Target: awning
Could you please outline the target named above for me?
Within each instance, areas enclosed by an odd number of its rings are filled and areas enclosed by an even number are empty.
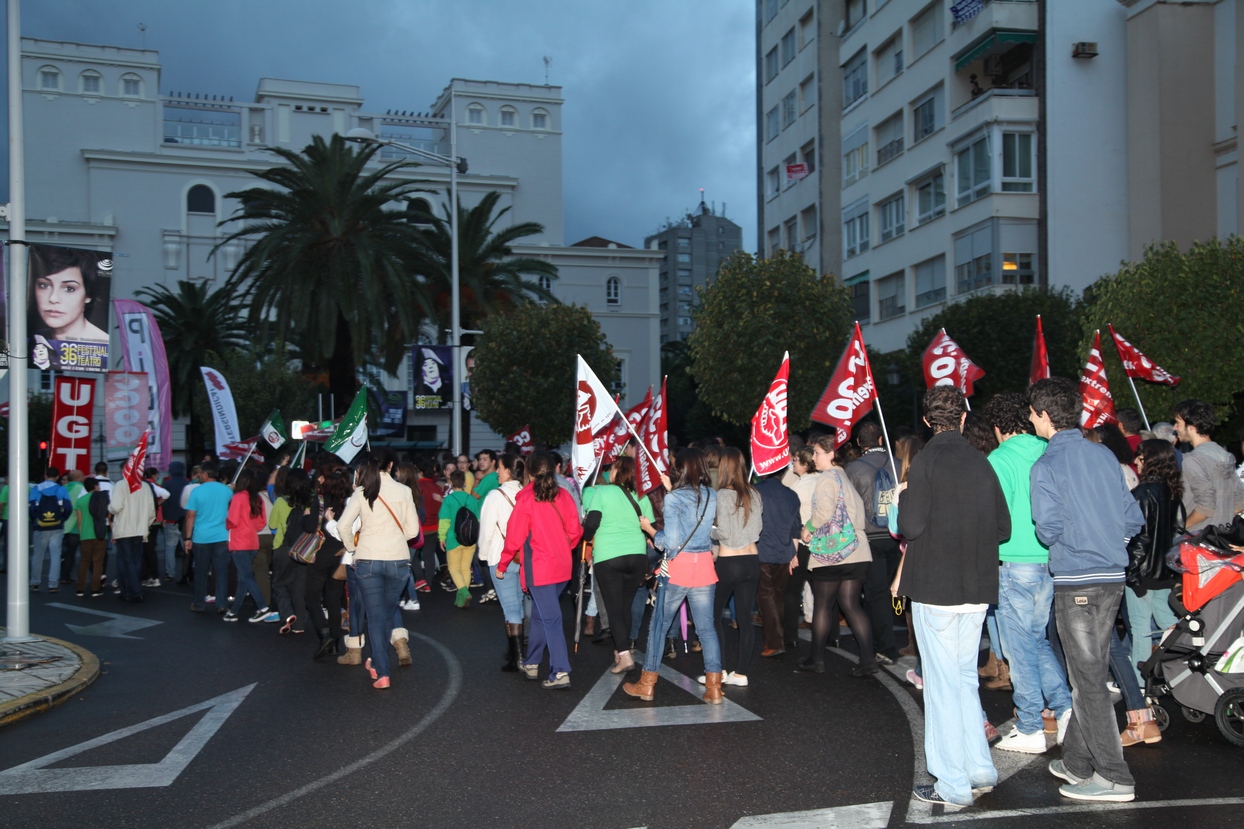
[[[850,286],[863,282],[867,282],[869,279],[869,271],[864,271],[864,272],[854,275],[843,280],[843,285]]]
[[[1037,37],[1036,32],[994,29],[985,34],[954,56],[955,66],[955,71],[961,70],[973,62],[987,55],[1003,52],[1014,45],[1023,43],[1034,44]]]

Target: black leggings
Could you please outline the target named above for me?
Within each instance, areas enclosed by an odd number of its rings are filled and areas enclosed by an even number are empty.
[[[756,598],[760,571],[758,555],[720,556],[715,563],[718,580],[714,596],[714,622],[722,653],[723,671],[726,663],[726,651],[722,613],[732,594],[735,600],[734,619],[738,626],[738,657],[734,671],[746,676],[752,658],[755,641],[755,631],[751,617]]]
[[[307,567],[305,582],[305,599],[308,613],[315,631],[321,634],[326,628],[334,639],[340,642],[345,634],[341,624],[344,594],[346,583],[332,578],[333,573],[342,560],[340,556],[335,555],[336,550],[328,549],[326,544],[317,554],[315,562]]]
[[[628,638],[632,623],[632,604],[637,591],[646,578],[648,561],[646,554],[630,554],[596,562],[594,566],[595,580],[606,615],[610,621],[609,627],[615,649],[621,653],[629,648]]]
[[[859,648],[860,664],[868,664],[875,660],[870,622],[861,605],[862,579],[848,579],[837,581],[812,579],[811,583],[814,599],[814,611],[811,635],[812,639],[811,659],[817,663],[823,662],[823,652],[830,635],[831,627],[838,624],[837,614],[831,612],[835,597],[853,632]]]

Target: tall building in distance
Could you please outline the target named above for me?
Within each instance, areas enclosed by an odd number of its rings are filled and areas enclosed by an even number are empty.
[[[661,251],[662,257],[658,281],[659,288],[660,344],[685,340],[694,329],[691,310],[698,302],[697,290],[706,286],[716,274],[723,261],[742,247],[742,231],[740,226],[724,216],[719,214],[702,200],[696,210],[675,222],[668,222],[661,230],[645,239],[644,248]]]

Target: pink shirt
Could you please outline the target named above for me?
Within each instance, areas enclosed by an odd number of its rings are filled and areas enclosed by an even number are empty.
[[[239,492],[234,494],[230,503],[226,519],[226,526],[229,532],[228,546],[231,551],[259,550],[258,532],[267,524],[262,505],[258,516],[252,516],[248,492]]]
[[[671,584],[681,587],[701,587],[715,584],[718,580],[716,576],[714,563],[711,552],[691,553],[684,551],[675,556],[668,566],[669,575]]]

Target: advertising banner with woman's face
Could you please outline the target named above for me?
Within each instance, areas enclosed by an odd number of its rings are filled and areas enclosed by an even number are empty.
[[[106,372],[108,368],[109,335],[107,330],[113,261],[110,253],[32,244],[29,249],[28,330],[31,365],[35,368],[65,371]]]
[[[413,361],[417,376],[414,389],[414,409],[427,409],[453,408],[453,395],[455,387],[453,375],[452,346],[423,346],[414,346]]]

